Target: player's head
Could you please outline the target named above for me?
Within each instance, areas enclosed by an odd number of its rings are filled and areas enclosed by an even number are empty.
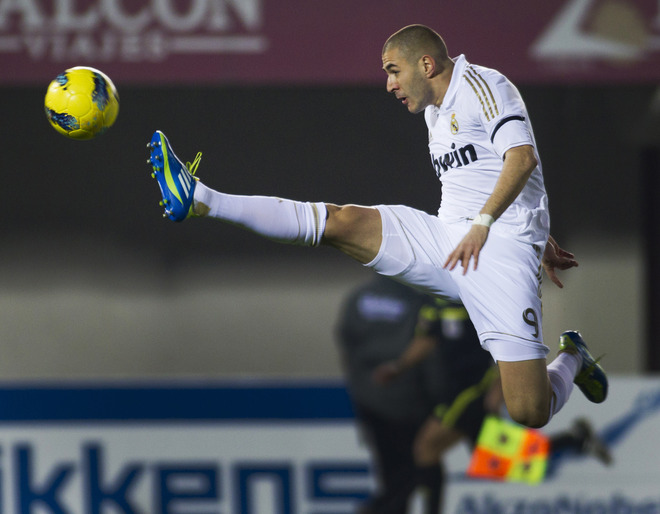
[[[387,85],[387,90],[393,93],[406,105],[410,112],[416,113],[421,111],[427,106],[436,102],[435,93],[429,80],[439,76],[453,62],[449,59],[447,48],[441,36],[431,29],[423,25],[411,25],[401,29],[388,38],[383,47],[382,53],[383,67],[388,76]]]
[[[415,63],[425,55],[429,55],[436,61],[442,62],[448,59],[448,51],[445,43],[441,36],[436,32],[428,27],[423,25],[416,24],[404,27],[391,35],[385,43],[383,49],[383,55],[387,50],[395,48],[399,50],[402,56],[410,63]]]

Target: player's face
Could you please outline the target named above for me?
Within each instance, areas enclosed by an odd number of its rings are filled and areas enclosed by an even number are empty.
[[[389,48],[382,54],[383,68],[387,74],[387,91],[394,94],[408,109],[412,113],[419,113],[432,103],[432,92],[420,61],[416,63],[410,63],[403,57],[397,48]]]

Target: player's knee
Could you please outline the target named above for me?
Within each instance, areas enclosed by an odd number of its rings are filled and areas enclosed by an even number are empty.
[[[350,240],[354,235],[368,219],[370,213],[368,208],[352,205],[348,205],[340,206],[332,204],[326,204],[327,210],[327,217],[325,238],[334,242],[341,241]]]
[[[509,414],[514,421],[530,428],[540,428],[546,425],[549,419],[549,409],[539,405],[515,405],[507,407]]]
[[[547,376],[544,359],[534,359],[525,361],[511,362],[498,362],[499,366],[505,403],[508,411],[514,421],[531,428],[539,428],[547,424],[551,416],[550,406],[552,391]]]
[[[323,242],[340,250],[352,257],[362,262],[368,262],[376,256],[382,240],[382,225],[379,212],[375,208],[352,205],[339,206],[331,204],[326,204],[327,210],[327,220],[323,237]]]
[[[326,204],[327,212],[326,228],[323,236],[324,241],[331,244],[344,238],[347,231],[347,225],[348,219],[344,212],[345,207],[332,204]]]

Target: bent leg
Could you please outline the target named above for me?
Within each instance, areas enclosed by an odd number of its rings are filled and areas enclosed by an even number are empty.
[[[500,372],[504,400],[508,411],[513,420],[528,427],[539,428],[545,425],[551,417],[551,405],[553,394],[544,358],[514,362],[499,361],[498,365]]]

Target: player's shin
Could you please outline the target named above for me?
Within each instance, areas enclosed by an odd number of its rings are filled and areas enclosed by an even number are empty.
[[[199,216],[212,217],[244,228],[264,237],[278,242],[306,246],[319,246],[325,227],[328,212],[324,203],[301,202],[273,197],[231,195],[215,191],[198,182],[194,195],[193,212]]]
[[[552,390],[552,397],[550,409],[550,418],[561,409],[568,399],[573,389],[573,381],[579,365],[579,361],[574,355],[566,353],[560,353],[547,367]]]

